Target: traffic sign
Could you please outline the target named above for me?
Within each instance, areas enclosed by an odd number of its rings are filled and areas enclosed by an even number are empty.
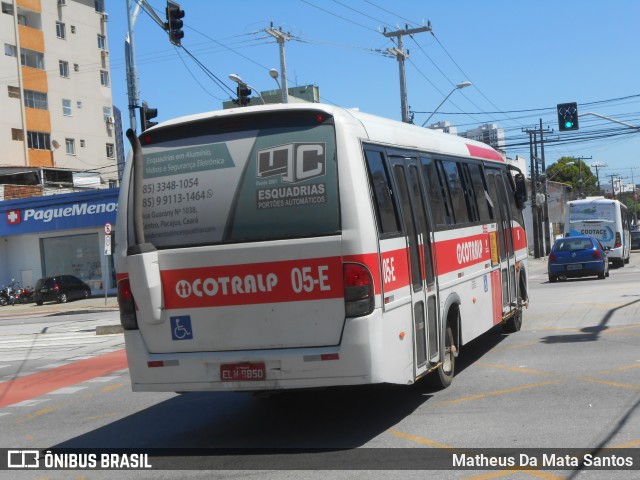
[[[111,236],[112,235],[109,234],[105,235],[104,250],[104,254],[107,255],[111,255]],[[105,230],[106,232],[106,228],[105,226]]]

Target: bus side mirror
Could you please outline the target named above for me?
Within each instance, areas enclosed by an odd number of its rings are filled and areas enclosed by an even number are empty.
[[[526,180],[523,174],[519,173],[514,176],[514,180],[516,189],[515,194],[515,199],[517,207],[521,210],[525,208],[525,204],[527,200]]]

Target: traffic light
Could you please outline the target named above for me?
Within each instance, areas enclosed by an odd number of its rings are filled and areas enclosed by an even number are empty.
[[[177,46],[181,46],[181,40],[184,36],[184,32],[182,31],[183,23],[182,19],[185,15],[184,10],[181,10],[179,4],[171,1],[167,1],[166,12],[166,20],[165,27],[169,35],[170,42]]]
[[[143,102],[140,111],[140,115],[141,131],[144,131],[158,124],[158,122],[154,122],[149,120],[157,117],[159,111],[155,108],[150,108],[146,102]]]
[[[250,103],[250,96],[252,92],[250,88],[245,85],[238,85],[237,90],[237,94],[238,98],[237,103],[240,107],[244,107]]]
[[[576,101],[571,103],[557,104],[558,121],[559,129],[561,131],[577,130],[579,128],[578,117],[578,110]]]

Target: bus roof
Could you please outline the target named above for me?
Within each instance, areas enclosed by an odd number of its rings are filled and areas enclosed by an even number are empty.
[[[355,109],[350,109],[317,103],[297,103],[295,104],[272,104],[213,111],[180,117],[160,123],[151,129],[158,129],[184,123],[244,114],[272,112],[287,110],[315,110],[332,115],[337,123],[351,124],[354,119],[363,127],[367,135],[364,139],[368,141],[400,146],[404,148],[413,148],[430,152],[478,158],[484,160],[489,160],[505,163],[499,152],[486,144],[454,135],[361,112]]]

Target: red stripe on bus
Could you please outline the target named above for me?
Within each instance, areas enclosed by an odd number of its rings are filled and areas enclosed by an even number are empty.
[[[326,257],[319,258],[261,263],[165,270],[160,272],[163,288],[166,309],[200,308],[317,300],[343,298],[342,257]]]
[[[37,397],[68,386],[73,385],[117,371],[128,367],[126,354],[124,348],[116,351],[84,360],[80,360],[72,363],[37,373],[14,379],[0,384],[0,407],[4,407]]]
[[[491,259],[488,233],[484,233],[467,237],[450,240],[438,241],[436,246],[437,262],[437,271],[438,275],[449,273],[480,263],[486,262]]]
[[[477,157],[504,162],[504,160],[497,151],[493,150],[494,149],[481,147],[474,145],[466,144],[470,155],[476,157]]]

